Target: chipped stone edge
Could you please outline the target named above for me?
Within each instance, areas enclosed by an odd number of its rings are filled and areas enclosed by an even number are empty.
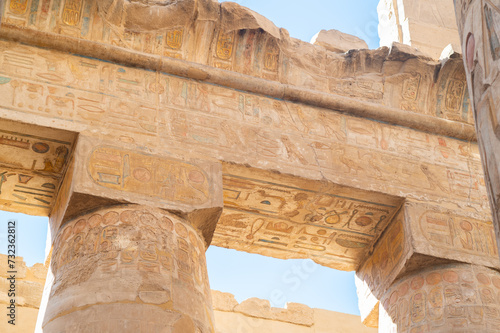
[[[259,78],[239,73],[216,68],[206,65],[162,56],[143,53],[117,46],[25,28],[22,28],[3,22],[0,26],[0,39],[17,42],[33,46],[40,47],[129,66],[165,73],[214,84],[229,88],[284,100],[333,110],[356,116],[414,129],[425,132],[470,141],[477,142],[475,129],[472,125],[407,111],[330,93],[322,92]]]
[[[314,310],[307,305],[296,303],[287,303],[287,307],[286,309],[270,307],[270,301],[256,298],[250,298],[240,303],[238,303],[234,296],[229,293],[212,290],[213,309],[216,311],[241,314],[250,317],[268,320],[277,321],[303,326],[310,327],[314,326]]]

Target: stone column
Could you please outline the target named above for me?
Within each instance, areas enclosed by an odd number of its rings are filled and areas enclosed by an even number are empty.
[[[356,272],[356,278],[361,316],[366,326],[379,327],[379,332],[453,332],[470,331],[477,328],[478,332],[497,332],[500,325],[500,275],[497,271],[500,267],[500,263],[492,223],[485,217],[472,212],[461,212],[441,206],[407,200],[375,246],[371,255]]]
[[[391,286],[382,297],[380,305],[379,331],[388,333],[395,332],[417,332],[421,333],[430,332],[436,333],[453,332],[498,332],[500,325],[500,273],[494,270],[479,266],[467,264],[448,264],[432,267],[406,275]]]
[[[153,332],[198,333],[213,332],[213,316],[205,255],[206,245],[200,233],[185,220],[163,210],[139,205],[122,205],[102,208],[72,219],[63,224],[55,238],[52,265],[55,281],[52,288],[43,326],[45,332]]]
[[[455,0],[455,8],[458,26],[464,57],[465,72],[469,91],[471,98],[482,162],[485,173],[486,186],[492,210],[497,240],[500,240],[500,122],[500,0]]]

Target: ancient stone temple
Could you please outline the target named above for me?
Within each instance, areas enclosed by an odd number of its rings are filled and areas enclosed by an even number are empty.
[[[211,0],[5,0],[0,15],[0,209],[50,217],[52,256],[40,319],[43,332],[141,332],[218,333],[204,253],[209,244],[279,258],[308,258],[333,269],[356,271],[362,323],[383,332],[498,332],[500,325],[500,262],[488,196],[497,200],[498,153],[486,161],[488,176],[484,181],[480,153],[487,157],[497,146],[496,112],[499,106],[496,88],[499,0],[456,1],[466,67],[460,52],[450,1],[381,1],[384,47],[369,51],[359,39],[332,31],[319,33],[313,44],[294,39],[263,16],[234,3]],[[456,39],[430,43],[419,32],[430,34],[443,31]],[[293,319],[303,308],[296,306],[279,315]],[[473,108],[476,112],[482,145],[477,145]],[[272,317],[278,312],[265,309],[259,315]],[[313,332],[329,332],[327,326]]]

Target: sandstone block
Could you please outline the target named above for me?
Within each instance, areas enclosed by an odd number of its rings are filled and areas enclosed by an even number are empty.
[[[26,277],[27,269],[26,263],[23,261],[23,257],[16,257],[15,264],[16,278],[21,279],[25,278]],[[8,256],[3,254],[0,254],[0,277],[7,277],[9,276],[8,271],[12,271],[13,270],[9,268]]]
[[[368,49],[367,43],[363,40],[356,36],[340,32],[340,31],[332,29],[333,30],[322,30],[319,32],[312,38],[311,43],[315,45],[319,45],[324,47],[329,51],[342,53],[352,49]]]
[[[271,312],[270,301],[256,298],[250,298],[237,305],[234,309],[235,312],[239,312],[246,315],[254,317],[270,319],[274,318],[273,317]]]
[[[312,309],[306,305],[298,303],[287,303],[286,309],[272,308],[273,317],[277,320],[306,326],[310,326],[314,325],[314,313]]]
[[[222,292],[215,290],[211,290],[212,296],[212,301],[214,310],[225,311],[233,311],[234,309],[238,304],[233,294]]]

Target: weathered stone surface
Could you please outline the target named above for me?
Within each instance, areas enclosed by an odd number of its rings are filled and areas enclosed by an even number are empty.
[[[233,295],[229,293],[222,292],[214,290],[213,289],[211,293],[212,297],[212,301],[214,310],[232,312],[235,308],[239,303],[238,303]]]
[[[26,113],[37,116],[29,120],[62,128],[78,130],[81,134],[94,135],[109,141],[129,143],[134,146],[144,146],[182,156],[188,150],[198,154],[268,169],[273,169],[309,178],[321,179],[325,177],[334,182],[354,186],[362,178],[369,180],[359,182],[371,184],[371,189],[383,192],[392,192],[384,183],[392,180],[409,187],[416,186],[432,195],[438,194],[426,184],[427,176],[413,163],[401,169],[414,168],[412,179],[419,179],[412,185],[402,171],[388,172],[382,160],[394,159],[398,155],[406,160],[409,152],[410,158],[422,157],[421,151],[434,151],[444,144],[451,147],[460,160],[475,159],[477,147],[466,145],[462,142],[347,116],[323,109],[285,102],[161,74],[157,77],[154,73],[100,62],[95,60],[69,56],[69,60],[58,63],[71,73],[69,62],[81,67],[81,61],[92,66],[84,74],[93,76],[76,80],[71,74],[61,85],[52,86],[41,81],[40,99],[34,99],[33,103],[14,111],[9,100],[2,100],[3,117],[22,119]],[[395,96],[405,108],[418,110],[422,105],[418,97],[428,96],[419,90],[418,86],[430,87],[435,74],[420,72],[417,59],[407,59],[405,68],[411,69],[410,73],[394,76],[394,89],[385,89],[385,96]],[[36,110],[53,87],[58,97],[75,96],[68,105],[58,105],[43,114]],[[106,87],[99,84],[102,71],[109,71],[119,78]],[[450,102],[451,111],[439,114],[450,114],[452,109],[458,111],[462,120],[470,118],[460,102]],[[336,87],[352,94],[357,88],[346,88],[353,83],[352,79],[338,79]],[[373,173],[366,167],[349,166],[363,155],[377,172]],[[8,83],[0,86],[1,94],[16,95],[16,90]],[[386,69],[398,74],[401,63],[394,60]],[[128,87],[136,91],[132,96],[125,87],[130,82],[140,82],[140,88]],[[439,195],[449,195],[449,184],[440,187]],[[44,58],[40,56],[40,70],[47,70]],[[439,171],[444,182],[449,183],[447,172]],[[481,197],[482,189],[478,188],[471,198]],[[460,162],[460,169],[468,172],[467,163]],[[439,159],[450,165],[445,157],[433,156],[433,160]],[[14,71],[10,66],[1,66],[1,70]],[[362,56],[358,53],[352,53],[353,61]],[[480,163],[471,160],[474,171]],[[371,147],[379,150],[377,154],[370,154]],[[134,117],[139,111],[141,116],[137,122]],[[29,49],[34,55],[41,50]],[[80,90],[87,86],[92,92]],[[440,95],[448,92],[447,85]],[[443,83],[451,80],[443,76]],[[100,95],[103,90],[111,95]],[[401,82],[405,92],[401,95]],[[415,192],[407,190],[405,196]],[[456,90],[465,95],[465,90]],[[67,88],[75,84],[78,88]],[[52,119],[60,112],[58,119]]]
[[[363,264],[355,275],[362,321],[376,327],[374,317],[379,301],[392,284],[401,276],[412,271],[447,260],[466,262],[473,264],[479,264],[498,269],[500,265],[492,221],[477,220],[472,213],[470,216],[458,215],[453,211],[437,206],[431,206],[415,202],[407,202],[374,248],[373,253]]]
[[[323,46],[328,50],[334,52],[338,52],[342,53],[354,49],[368,49],[369,47],[365,41],[356,36],[343,33],[337,30],[331,29],[333,30],[322,30],[315,35],[311,40],[311,44]]]
[[[265,172],[241,166],[228,164],[224,166],[224,211],[215,231],[213,245],[232,248],[280,258],[310,258],[317,262],[330,267],[345,270],[352,270],[356,269],[402,203],[401,198],[370,192],[368,193],[351,188],[343,187],[323,181],[313,181],[271,172]]]
[[[0,33],[0,97],[0,118],[77,133],[80,140],[60,139],[61,148],[55,147],[41,129],[25,125],[26,131],[13,132],[21,139],[2,138],[0,148],[15,154],[0,162],[1,204],[20,211],[13,197],[30,194],[45,206],[34,213],[51,215],[51,231],[55,238],[53,269],[56,277],[45,321],[47,331],[115,331],[117,326],[131,332],[166,329],[177,333],[215,331],[203,254],[215,231],[214,244],[282,258],[310,258],[329,267],[358,271],[364,322],[373,322],[374,306],[404,274],[452,260],[499,268],[486,197],[486,187],[496,183],[494,175],[483,182],[477,145],[471,132],[473,121],[464,75],[483,82],[471,92],[474,100],[490,88],[489,100],[476,106],[494,115],[496,71],[485,62],[485,73],[479,70],[484,60],[472,44],[466,52],[466,71],[457,55],[449,51],[440,61],[409,46],[395,43],[377,50],[351,50],[343,54],[294,39],[260,15],[238,5],[207,0],[154,1],[96,0],[36,2],[6,0]],[[420,42],[449,24],[440,2],[401,0],[386,19],[406,26],[397,27],[398,41],[424,49]],[[239,317],[270,323],[271,331],[306,332],[314,327],[316,313],[304,306],[292,305],[287,310],[270,308],[269,302],[252,299],[237,305],[228,299],[223,320]],[[20,183],[32,176],[54,178],[34,185],[53,184],[46,201],[38,194],[17,191],[14,174]],[[493,19],[496,9],[487,4],[474,12],[485,14],[490,45],[495,46]],[[478,118],[478,129],[491,132],[487,118]],[[123,205],[131,202],[149,207],[125,210]],[[40,144],[26,145],[28,134],[40,140]],[[496,61],[496,48],[482,47]],[[175,222],[158,224],[159,218],[166,216]],[[441,320],[429,317],[429,328]],[[472,26],[485,28],[483,22],[475,20]],[[36,167],[44,156],[43,170]],[[480,146],[488,152],[496,146]],[[216,229],[222,205],[225,209]]]
[[[134,146],[112,143],[80,135],[73,159],[68,171],[71,187],[62,186],[57,208],[50,218],[51,233],[55,235],[63,220],[74,217],[82,212],[108,204],[128,203],[147,204],[153,199],[158,207],[182,212],[192,225],[202,231],[209,245],[212,233],[220,213],[222,204],[221,168],[219,163],[209,160],[199,160],[194,156],[168,154],[169,157],[137,151]]]
[[[464,65],[468,86],[471,96],[478,135],[480,150],[486,179],[489,200],[491,204],[495,227],[497,240],[500,241],[500,155],[500,129],[498,120],[500,107],[500,80],[498,76],[500,70],[499,61],[500,57],[499,40],[500,29],[498,25],[500,17],[499,1],[468,1],[456,0],[455,7],[462,48],[464,52]]]
[[[90,323],[91,327],[121,327],[127,332],[132,332],[129,321],[133,327],[171,327],[172,332],[186,332],[187,327],[204,331],[213,331],[213,319],[205,256],[205,242],[198,232],[181,219],[162,210],[132,205],[126,205],[98,210],[65,223],[56,237],[51,265],[55,278],[44,320],[44,330],[50,331],[69,330],[82,330],[83,326]]]
[[[45,264],[38,263],[36,264],[35,264],[31,267],[30,268],[28,272],[31,272],[34,278],[35,279],[39,281],[45,281],[47,273],[47,266],[43,265]]]
[[[66,170],[69,157],[72,153],[76,135],[67,131],[38,126],[28,125],[0,119],[0,206],[2,210],[40,215],[48,215],[54,203],[59,185]],[[21,84],[20,89],[25,91],[26,99],[18,97],[17,101],[18,105],[23,105],[33,98],[34,94],[42,89],[39,85]],[[48,97],[45,103],[49,105],[57,104],[59,100]],[[15,85],[19,83],[15,81],[10,83]],[[6,95],[1,94],[3,101]],[[38,110],[43,112],[43,108]]]
[[[376,329],[364,327],[361,323],[359,316],[350,315],[341,313],[318,309],[311,309],[304,305],[289,303],[286,309],[280,309],[272,308],[272,311],[281,311],[281,313],[286,313],[290,311],[288,316],[283,316],[276,318],[247,316],[238,312],[231,312],[215,310],[216,327],[216,333],[233,333],[238,331],[252,333],[266,332],[275,333],[352,333],[363,333],[376,332]],[[306,318],[303,314],[299,317],[294,317],[294,313],[298,310],[307,312]],[[304,319],[311,324],[304,324]]]
[[[27,273],[27,266],[22,257],[17,256],[14,261],[11,256],[10,260],[12,260],[15,262],[16,276],[21,279],[25,278]],[[8,271],[12,271],[9,267],[9,259],[8,255],[2,254],[0,254],[0,277],[5,278],[9,276]]]
[[[220,192],[195,191],[191,201],[167,199],[170,192],[161,193],[149,182],[147,187],[138,185],[151,175],[160,176],[145,166],[119,184],[129,162],[158,163],[172,160],[189,164],[191,157],[205,162],[197,163],[208,176],[213,173],[202,166],[216,165],[220,160],[288,174],[333,188],[351,187],[370,191],[354,199],[368,201],[375,191],[390,196],[443,201],[451,207],[458,202],[466,210],[488,211],[476,146],[462,141],[347,115],[320,108],[278,100],[190,80],[58,53],[54,53],[55,62],[60,69],[62,81],[46,81],[39,79],[36,84],[42,87],[37,98],[29,99],[29,91],[22,91],[23,100],[31,101],[20,107],[8,99],[2,100],[1,116],[19,120],[30,114],[30,121],[80,132],[80,144],[91,142],[75,154],[86,162],[74,161],[51,217],[53,221],[61,220],[67,212],[66,207],[77,210],[125,202],[147,203],[153,197],[163,208],[191,210],[193,204],[202,210],[211,207],[209,203],[199,204],[200,195],[210,195],[213,205],[221,201]],[[381,49],[371,53],[370,66],[360,66],[369,72],[386,71],[391,76],[383,80],[378,76],[377,83],[385,82],[385,87],[376,85],[384,94],[378,97],[397,99],[400,107],[409,110],[425,109],[424,100],[432,100],[439,115],[460,122],[469,122],[468,107],[458,59],[448,60],[436,74],[433,64],[423,65],[419,55]],[[32,68],[36,79],[50,68],[45,50],[16,46],[11,43],[0,43],[7,54],[30,54],[37,66]],[[340,77],[330,82],[337,89],[353,95],[352,83],[360,86],[366,98],[376,97],[377,93],[366,90],[368,82]],[[288,195],[287,204],[280,208],[280,199],[268,200],[276,214],[280,209],[292,214],[300,203]],[[17,82],[31,83],[7,62],[0,70]],[[54,104],[43,113],[36,110],[45,105],[44,99],[54,94],[59,98],[68,98],[68,104]],[[370,53],[366,51],[353,51],[348,57],[356,63],[347,72],[352,73]],[[12,86],[11,81],[0,86],[1,94],[18,96],[18,85]],[[325,245],[309,243],[309,249],[300,248],[295,257],[305,257]],[[309,200],[298,217],[314,213],[319,203]],[[357,262],[352,257],[342,269],[356,269]],[[71,193],[84,194],[70,205]],[[273,181],[273,191],[280,191],[279,181]],[[264,209],[266,199],[256,202]],[[271,180],[267,176],[256,180],[262,182]],[[435,87],[430,97],[424,92]],[[116,160],[102,162],[102,156]],[[108,72],[114,80],[104,79]],[[318,262],[327,263],[326,259],[316,258]],[[240,191],[236,185],[228,190]],[[325,209],[332,205],[321,202]],[[296,235],[313,238],[317,235]],[[437,76],[439,85],[432,84]],[[242,234],[242,228],[232,230]],[[211,234],[207,229],[207,242]],[[265,248],[268,253],[278,253]],[[54,229],[59,223],[51,223]]]
[[[309,307],[305,305],[296,303],[287,303],[286,309],[276,308],[271,308],[270,301],[256,298],[250,298],[235,306],[233,311],[252,317],[285,322],[291,323],[299,325],[310,326],[314,326],[314,317],[313,310]]]
[[[303,304],[295,303],[286,303],[286,309],[274,308],[271,309],[274,319],[280,321],[293,323],[298,325],[311,326],[315,325],[314,318],[314,310],[307,306]]]
[[[95,51],[106,44],[120,46],[108,61],[119,61],[141,66],[160,65],[163,60],[158,57],[147,58],[147,54],[187,60],[206,65],[305,88],[352,97],[400,109],[400,101],[384,94],[390,87],[383,78],[389,74],[381,64],[385,61],[386,49],[358,52],[342,55],[289,37],[285,30],[276,28],[271,22],[250,10],[233,3],[216,4],[209,0],[198,1],[190,0],[179,1],[161,6],[149,4],[149,20],[142,20],[147,7],[143,4],[125,1],[106,1],[98,5],[92,0],[86,0],[79,11],[74,11],[74,16],[83,15],[81,19],[64,22],[69,9],[61,8],[44,14],[36,9],[30,17],[37,17],[32,24],[27,24],[28,17],[9,12],[3,20],[7,26],[3,29],[5,35],[19,27],[20,37],[29,36],[29,32],[43,32],[50,35],[33,37],[31,41],[43,47],[64,37],[73,38],[65,43],[64,49],[82,43],[80,49],[71,51],[77,53],[90,50],[88,57],[106,58],[107,49]],[[432,89],[423,83],[417,96],[422,105],[412,111],[422,113],[433,112],[434,105],[428,104],[426,97]],[[214,75],[191,68],[176,74],[186,75],[190,73],[194,79],[212,80]],[[439,68],[437,62],[432,62],[426,67],[428,60],[422,59],[420,73],[428,72],[431,78]],[[73,64],[73,74],[82,78],[88,75],[79,63]],[[154,33],[149,25],[168,25]],[[409,74],[404,64],[399,63],[400,74]],[[132,34],[126,25],[135,20]],[[173,66],[167,65],[162,71],[171,72]],[[55,23],[49,26],[43,23],[50,19]],[[218,83],[228,84],[228,80],[221,79]],[[125,14],[134,9],[137,15]],[[397,64],[392,62],[390,69],[394,69]],[[119,17],[115,20],[122,23],[114,23],[114,16]],[[111,33],[102,34],[103,29]],[[148,69],[161,70],[157,67]],[[269,88],[263,93],[270,93]],[[101,19],[102,14],[107,20]]]
[[[272,319],[271,307],[269,301],[257,298],[249,298],[236,306],[234,309],[235,312],[239,312],[249,316],[257,317],[262,318]]]
[[[262,29],[273,37],[279,39],[280,37],[280,29],[275,26],[273,22],[258,13],[255,12],[234,2],[222,2],[221,7],[222,25],[220,33],[223,34],[227,34],[228,32],[246,30],[253,30]]]
[[[406,276],[393,285],[382,298],[380,306],[380,332],[411,332],[417,330],[421,332],[458,332],[462,331],[497,332],[499,325],[498,312],[500,308],[500,274],[496,271],[479,266],[462,264],[450,264],[422,270]]]
[[[8,261],[6,255],[0,254],[0,314],[5,320],[0,320],[0,331],[8,333],[30,333],[34,332],[38,309],[40,305],[42,296],[43,286],[47,269],[43,264],[36,264],[31,267],[27,267],[22,257],[17,257],[15,263],[15,276],[16,278],[14,287],[10,286],[12,281],[6,278],[13,274],[7,272],[12,271],[7,265]],[[7,316],[10,310],[6,307],[11,304],[11,299],[15,299],[16,305],[16,310],[15,326],[8,323],[11,318]],[[12,289],[15,293],[15,298],[10,294]]]
[[[313,310],[309,307],[305,305],[296,303],[287,303],[286,309],[276,308],[271,308],[270,301],[256,298],[251,298],[244,301],[240,304],[236,303],[232,310],[228,310],[228,306],[223,306],[222,310],[219,306],[214,307],[220,311],[224,311],[241,313],[247,316],[291,323],[298,325],[310,326],[314,325],[314,319]],[[215,304],[221,301],[214,301]],[[225,297],[229,297],[226,294]]]

